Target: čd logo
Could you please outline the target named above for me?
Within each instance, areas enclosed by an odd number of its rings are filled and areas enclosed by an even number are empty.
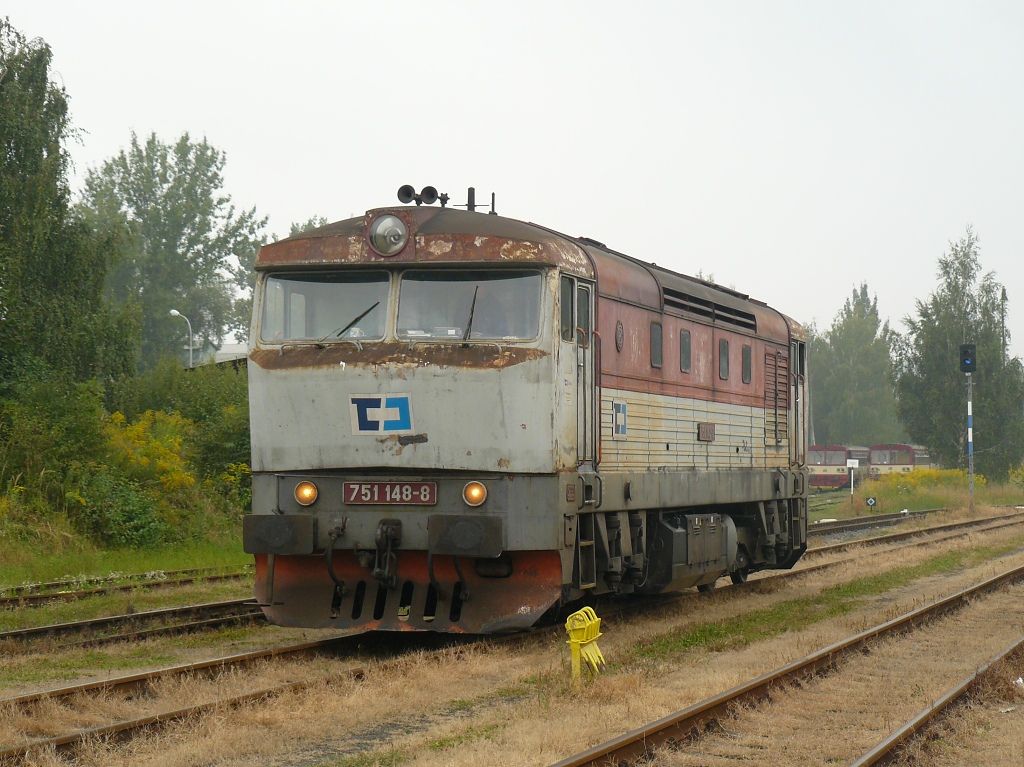
[[[384,396],[364,395],[357,395],[350,397],[350,410],[353,435],[359,435],[387,433],[392,434],[409,433],[413,431],[410,396],[406,394],[389,394]]]

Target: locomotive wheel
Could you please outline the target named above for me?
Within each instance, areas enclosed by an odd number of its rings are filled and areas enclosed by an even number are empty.
[[[749,559],[744,548],[741,545],[737,553],[737,566],[736,570],[730,572],[730,579],[734,585],[739,585],[746,582],[750,572]]]

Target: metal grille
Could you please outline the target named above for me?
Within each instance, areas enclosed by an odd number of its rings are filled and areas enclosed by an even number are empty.
[[[789,361],[783,351],[766,352],[765,359],[765,445],[781,445],[788,430],[789,388],[788,382]]]

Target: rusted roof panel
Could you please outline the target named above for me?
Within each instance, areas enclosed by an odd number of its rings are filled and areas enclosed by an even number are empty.
[[[593,277],[593,270],[586,254],[572,239],[535,225],[504,217],[445,208],[425,207],[398,207],[370,210],[362,217],[334,223],[263,247],[257,257],[256,268],[335,266],[345,264],[362,264],[455,263],[471,261],[492,261],[513,264],[533,263],[557,266],[584,277]],[[409,244],[393,257],[380,256],[369,247],[365,235],[368,224],[382,213],[400,217],[409,229]]]

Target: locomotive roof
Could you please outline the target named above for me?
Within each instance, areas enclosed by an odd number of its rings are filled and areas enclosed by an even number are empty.
[[[422,263],[453,263],[488,260],[509,264],[548,264],[587,278],[597,277],[601,294],[657,310],[696,314],[711,320],[755,328],[764,336],[805,338],[801,325],[762,302],[734,290],[666,269],[613,250],[595,240],[567,235],[540,225],[506,217],[447,208],[400,206],[367,211],[365,215],[328,224],[264,246],[258,253],[255,269],[298,268],[347,264],[371,265]],[[378,256],[367,244],[366,230],[372,220],[385,213],[401,217],[410,231],[410,245],[393,257]]]

